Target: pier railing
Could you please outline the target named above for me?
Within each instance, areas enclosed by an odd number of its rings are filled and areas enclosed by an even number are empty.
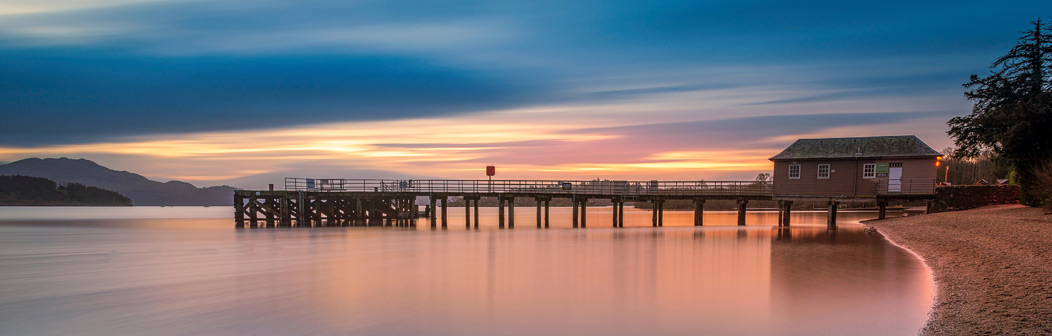
[[[897,180],[879,180],[877,191],[878,195],[935,195],[936,179],[899,179]]]
[[[292,191],[333,192],[397,192],[420,193],[448,193],[453,194],[476,193],[556,194],[579,194],[625,196],[646,196],[651,195],[688,196],[692,195],[771,196],[773,191],[771,181],[658,181],[597,180],[585,181],[555,180],[421,180],[349,179],[285,178],[285,190]]]

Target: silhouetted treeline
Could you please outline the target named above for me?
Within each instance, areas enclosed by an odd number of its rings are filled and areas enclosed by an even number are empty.
[[[132,205],[130,199],[116,192],[75,183],[71,183],[61,187],[55,182],[49,179],[16,175],[8,175],[0,177],[0,205],[95,205],[128,206]]]
[[[948,182],[953,185],[969,185],[976,184],[983,180],[990,184],[997,184],[999,179],[1007,179],[1012,180],[1013,167],[1008,160],[990,151],[985,151],[973,157],[959,157],[952,155],[956,149],[951,147],[943,150],[944,156],[940,165],[937,169],[937,182]],[[1016,181],[1009,181],[1015,184]]]

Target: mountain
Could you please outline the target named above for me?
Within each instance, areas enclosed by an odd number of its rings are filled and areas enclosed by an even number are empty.
[[[232,205],[234,187],[222,186],[198,188],[189,183],[178,181],[161,182],[150,180],[140,175],[124,171],[114,171],[87,159],[49,158],[45,159],[28,158],[0,166],[0,175],[20,175],[46,178],[61,183],[78,183],[114,191],[131,198],[133,204],[141,206],[172,205],[188,205],[192,206],[215,205]]]

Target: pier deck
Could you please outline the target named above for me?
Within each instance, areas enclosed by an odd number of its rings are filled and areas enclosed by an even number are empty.
[[[788,226],[792,201],[775,198],[771,181],[657,181],[596,180],[586,181],[562,180],[414,180],[285,178],[285,190],[239,190],[234,193],[235,220],[237,227],[280,226],[286,227],[384,225],[415,226],[418,213],[416,202],[419,197],[429,198],[428,215],[432,227],[447,227],[448,200],[451,196],[465,199],[465,226],[478,228],[478,201],[485,196],[498,199],[498,224],[500,228],[514,228],[515,198],[532,198],[536,200],[537,228],[548,228],[550,200],[558,198],[571,199],[573,206],[573,227],[587,227],[587,201],[591,199],[607,199],[614,205],[612,227],[623,227],[623,206],[625,201],[647,201],[653,203],[652,226],[663,226],[664,201],[678,199],[693,200],[695,212],[694,225],[703,226],[704,203],[708,200],[735,200],[738,205],[738,225],[745,225],[746,205],[753,200],[779,200],[779,226]],[[835,229],[835,213],[839,200],[829,199],[829,229]]]

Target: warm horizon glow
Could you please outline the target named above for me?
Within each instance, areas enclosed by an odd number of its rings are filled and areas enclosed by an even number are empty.
[[[797,135],[778,135],[739,142],[744,146],[761,146],[757,148],[710,148],[703,145],[654,143],[640,139],[641,134],[616,135],[619,127],[640,127],[631,123],[623,125],[607,124],[602,128],[572,124],[549,125],[526,122],[500,122],[505,118],[517,118],[515,114],[494,113],[451,118],[327,124],[264,130],[195,133],[132,137],[122,141],[30,147],[0,146],[0,159],[14,160],[30,156],[88,158],[115,169],[127,169],[119,164],[127,159],[147,167],[144,171],[132,171],[161,180],[183,180],[205,185],[230,184],[241,187],[260,187],[270,183],[280,183],[282,177],[300,176],[326,178],[426,178],[481,179],[485,165],[498,165],[498,179],[585,179],[748,180],[763,172],[770,172],[772,164],[767,159],[797,138],[823,134],[835,135],[842,132],[833,130]]]

